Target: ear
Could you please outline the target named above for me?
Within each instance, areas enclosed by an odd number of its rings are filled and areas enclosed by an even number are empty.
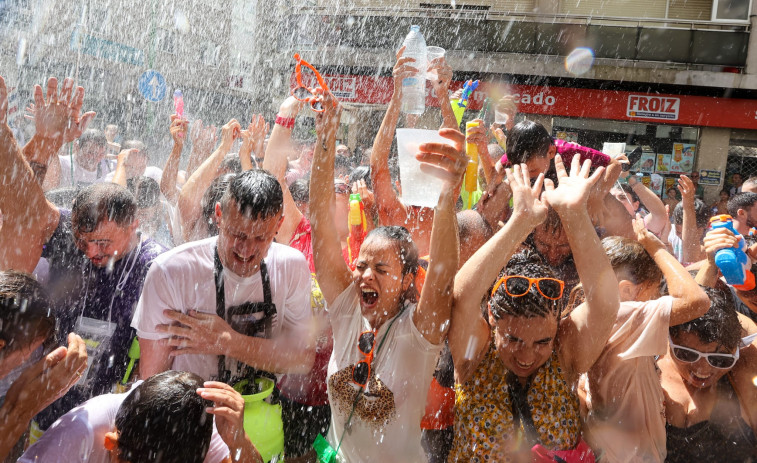
[[[0,350],[2,350],[6,345],[6,341],[4,339],[0,339]]]
[[[415,275],[411,273],[409,273],[403,276],[402,285],[402,291],[403,293],[407,291],[414,282],[415,280]]]
[[[279,230],[283,223],[285,216],[283,213],[282,214],[278,221],[276,228],[276,232],[277,234]]]
[[[218,224],[220,221],[222,217],[222,209],[220,203],[221,202],[217,202],[215,206],[215,213],[216,223]]]
[[[635,284],[628,280],[620,280],[618,284],[619,286],[620,300],[625,302],[626,301],[634,301],[638,291]]]
[[[104,437],[104,442],[103,444],[105,449],[111,452],[115,451],[118,447],[118,433],[114,431],[106,433]]]
[[[554,159],[554,158],[556,154],[556,146],[553,144],[549,146],[548,153],[547,152],[548,157],[550,160]]]

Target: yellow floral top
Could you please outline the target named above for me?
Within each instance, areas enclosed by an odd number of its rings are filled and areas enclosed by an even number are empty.
[[[521,450],[520,430],[516,430],[510,401],[510,393],[506,378],[508,371],[499,358],[493,343],[486,355],[471,378],[464,385],[456,384],[455,424],[454,443],[447,462],[483,462],[487,461],[510,462],[512,454]],[[535,427],[542,445],[551,450],[569,450],[575,447],[580,437],[579,400],[572,392],[564,378],[557,354],[553,353],[544,365],[536,371],[527,395],[527,399]]]

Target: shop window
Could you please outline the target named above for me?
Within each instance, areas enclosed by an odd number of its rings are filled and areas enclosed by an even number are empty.
[[[757,176],[757,147],[739,145],[729,147],[726,171],[726,184],[730,184],[730,178],[733,174],[738,173],[742,175],[743,179],[753,176]]]

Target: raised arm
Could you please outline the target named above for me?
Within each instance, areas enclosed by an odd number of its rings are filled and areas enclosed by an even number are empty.
[[[438,78],[431,81],[433,87],[438,101],[442,117],[442,124],[441,128],[447,128],[459,130],[459,126],[452,108],[449,96],[449,88],[453,73],[452,69],[446,61],[445,57],[440,57],[435,59],[429,63],[428,70],[436,70]]]
[[[667,284],[669,294],[673,299],[669,323],[670,326],[679,325],[703,316],[709,310],[710,304],[709,298],[696,281],[684,268],[673,255],[668,252],[665,245],[653,234],[646,229],[641,218],[637,217],[633,224],[637,239],[661,270]]]
[[[418,306],[413,316],[414,323],[426,340],[438,346],[445,339],[449,320],[453,294],[453,284],[458,265],[459,253],[459,242],[455,206],[457,195],[468,161],[465,151],[465,136],[456,129],[440,129],[439,134],[451,140],[453,144],[428,143],[420,145],[420,152],[416,157],[422,163],[421,168],[445,180],[435,211],[430,243],[430,257],[427,275],[422,290]]]
[[[695,196],[696,188],[691,180],[686,175],[681,175],[680,178],[678,188],[682,196],[683,219],[682,230],[682,253],[683,261],[688,263],[699,261],[705,257],[701,244],[701,237],[697,229],[695,205]]]
[[[4,79],[0,75],[0,209],[3,213],[3,226],[0,230],[0,270],[13,269],[31,273],[39,260],[43,247],[56,228],[59,218],[59,210],[46,200],[40,184],[23,156],[7,123],[8,94]]]
[[[275,241],[284,244],[289,244],[296,229],[302,219],[302,213],[297,207],[289,191],[286,179],[286,174],[289,156],[293,153],[291,138],[294,120],[301,109],[303,104],[290,95],[280,106],[277,118],[279,122],[274,124],[264,157],[263,168],[269,171],[278,179],[284,193],[284,220]]]
[[[173,147],[162,173],[160,184],[160,188],[163,195],[170,204],[175,205],[178,199],[178,193],[176,187],[176,183],[182,151],[187,134],[187,129],[188,121],[175,114],[170,117],[171,122],[169,130],[173,141]]]
[[[331,304],[352,283],[352,275],[342,256],[341,246],[335,226],[332,209],[335,199],[333,180],[337,131],[342,109],[333,105],[335,99],[329,94],[325,94],[323,102],[324,112],[316,116],[317,136],[314,153],[310,186],[310,219],[312,228],[314,260],[318,282],[327,303]]]
[[[207,189],[218,174],[218,170],[224,158],[231,148],[235,137],[235,133],[241,131],[241,127],[235,118],[222,127],[222,139],[218,147],[187,180],[179,195],[178,206],[180,212],[185,242],[193,239],[191,234],[195,224],[201,217],[201,199]]]
[[[456,382],[464,383],[476,369],[489,345],[490,327],[481,310],[481,301],[488,296],[488,292],[502,269],[516,250],[538,224],[546,218],[547,208],[539,199],[544,175],[539,176],[532,188],[528,174],[528,169],[524,164],[507,170],[509,186],[512,191],[514,209],[511,217],[504,226],[473,255],[463,266],[456,275],[454,285],[454,301],[448,340],[455,367]]]
[[[394,67],[393,71],[394,91],[383,120],[375,138],[370,160],[371,177],[380,223],[386,225],[403,224],[408,214],[407,208],[400,200],[393,187],[388,162],[391,147],[400,114],[402,93],[402,79],[414,75],[419,71],[411,66],[413,58],[403,58],[404,46],[397,54],[397,62]]]
[[[616,318],[620,300],[617,280],[588,214],[587,203],[592,188],[603,174],[604,167],[597,168],[593,175],[589,177],[591,163],[587,159],[581,167],[578,157],[574,155],[570,176],[566,172],[560,155],[555,157],[555,164],[559,185],[556,189],[551,180],[546,180],[544,197],[560,216],[563,228],[566,232],[578,273],[586,295],[586,301],[569,314],[568,319],[560,323],[559,351],[563,365],[573,379],[587,370],[592,366],[604,348]]]
[[[260,153],[261,148],[266,135],[269,129],[269,125],[265,121],[261,114],[254,115],[247,129],[241,131],[242,143],[239,152],[240,161],[243,171],[252,170],[256,165],[253,156]],[[259,151],[254,152],[255,148]]]
[[[127,188],[127,167],[129,163],[129,157],[134,153],[138,152],[138,149],[127,149],[120,152],[117,157],[117,165],[111,182]]]
[[[664,204],[659,197],[642,183],[638,181],[634,175],[629,178],[629,184],[638,196],[641,202],[650,213],[644,218],[646,227],[655,234],[659,234],[665,226],[665,222],[669,220]]]

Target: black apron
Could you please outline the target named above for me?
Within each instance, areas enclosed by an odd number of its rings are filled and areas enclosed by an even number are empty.
[[[261,259],[260,270],[264,296],[264,302],[247,302],[237,306],[226,308],[224,291],[223,268],[216,248],[214,254],[214,275],[216,290],[216,314],[228,322],[232,329],[243,335],[268,339],[272,338],[272,330],[276,317],[276,307],[272,300],[270,282],[265,262]],[[222,354],[218,358],[218,375],[217,380],[233,386],[240,381],[247,379],[253,385],[255,378],[264,376],[275,381],[275,375],[252,367],[237,361],[236,376],[232,377],[232,372],[226,367],[226,358]]]

